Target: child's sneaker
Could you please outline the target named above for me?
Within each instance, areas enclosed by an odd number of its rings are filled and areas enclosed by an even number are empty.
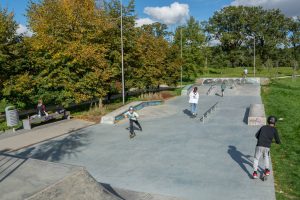
[[[258,177],[258,175],[256,171],[254,171],[253,174],[253,179],[257,179]]]
[[[134,132],[130,133],[130,136],[129,136],[131,140],[134,136],[135,138],[135,133]]]
[[[264,172],[266,176],[269,176],[270,174],[270,170],[269,169],[265,169],[265,172]]]

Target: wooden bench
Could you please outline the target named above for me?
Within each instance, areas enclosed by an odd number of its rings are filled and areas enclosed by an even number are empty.
[[[32,128],[32,124],[38,124],[52,120],[65,119],[70,119],[70,112],[68,111],[66,111],[62,113],[54,112],[56,113],[52,113],[47,116],[37,117],[30,119],[31,118],[22,120],[23,124],[23,128],[29,130]]]
[[[262,104],[251,104],[249,110],[248,121],[248,125],[255,126],[267,125],[266,124],[266,119],[264,105]]]

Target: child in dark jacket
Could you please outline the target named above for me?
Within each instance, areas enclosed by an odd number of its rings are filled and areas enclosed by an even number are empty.
[[[255,150],[254,160],[253,165],[254,172],[253,173],[253,177],[254,179],[258,178],[257,170],[260,157],[263,155],[264,160],[265,164],[265,168],[264,175],[269,176],[270,174],[269,162],[270,150],[271,144],[274,137],[277,144],[281,144],[277,130],[275,127],[275,124],[277,120],[275,116],[269,116],[267,122],[268,120],[268,125],[266,125],[262,126],[256,134],[255,136],[257,139],[257,144]]]

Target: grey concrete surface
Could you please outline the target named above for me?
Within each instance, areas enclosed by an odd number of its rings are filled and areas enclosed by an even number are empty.
[[[50,163],[42,161],[31,159],[22,159],[20,158],[1,155],[0,157],[1,163],[0,197],[1,200],[13,200],[24,199],[28,198],[37,192],[43,189],[49,185],[53,184],[65,176],[73,173],[80,168],[78,167],[67,165],[59,165],[55,163]]]
[[[66,134],[76,130],[78,130],[89,126],[95,124],[95,123],[77,119],[74,119],[70,120],[63,120],[61,121],[40,126],[29,131],[30,130],[22,131],[18,131],[17,133],[5,135],[1,137],[0,138],[0,152],[3,151],[12,151],[16,150],[47,140]]]
[[[127,123],[121,123],[113,125],[97,125],[78,131],[71,135],[58,138],[21,150],[16,154],[39,159],[85,166],[95,179],[100,182],[109,184],[113,187],[122,188],[137,191],[178,197],[190,200],[206,200],[221,199],[226,200],[239,199],[256,200],[275,199],[274,182],[272,173],[267,182],[251,179],[253,157],[256,140],[254,136],[259,127],[247,127],[247,109],[251,104],[262,103],[259,95],[260,87],[252,85],[225,91],[225,97],[201,95],[199,103],[199,115],[205,111],[216,102],[221,102],[218,108],[203,125],[198,119],[190,118],[187,110],[189,107],[187,97],[178,97],[166,102],[166,106],[153,107],[157,116],[149,118],[141,117],[140,121],[144,132],[136,131],[137,136],[130,140],[128,136]],[[155,109],[161,109],[162,115]],[[199,90],[206,92],[204,88]],[[172,110],[169,112],[163,109]],[[139,113],[143,115],[143,110]]]
[[[25,159],[5,154],[0,154],[0,200],[7,200],[76,200],[139,200],[181,200],[177,198],[153,194],[138,192],[115,188],[115,190],[106,184],[100,184],[86,171],[84,167],[55,163],[33,159]]]

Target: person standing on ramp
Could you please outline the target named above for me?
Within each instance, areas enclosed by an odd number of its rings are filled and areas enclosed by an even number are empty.
[[[281,144],[277,130],[275,127],[275,124],[277,120],[275,116],[269,116],[267,120],[268,124],[261,127],[255,136],[257,139],[257,144],[255,150],[253,166],[254,171],[253,174],[253,178],[256,179],[258,178],[257,170],[260,157],[263,155],[265,166],[264,176],[269,176],[270,174],[269,162],[270,150],[271,144],[274,137],[277,144]]]
[[[197,114],[197,106],[199,99],[199,93],[197,92],[198,88],[196,87],[195,86],[191,92],[190,91],[189,97],[189,101],[191,108],[191,112],[193,116],[196,116]]]
[[[221,96],[223,97],[224,96],[224,92],[226,88],[226,84],[224,80],[221,85],[221,94],[222,92]]]
[[[130,138],[132,138],[136,136],[135,132],[134,131],[134,127],[133,123],[135,123],[139,128],[141,132],[142,130],[142,128],[139,122],[138,123],[138,119],[139,115],[135,112],[133,107],[128,108],[130,109],[123,115],[129,119],[130,127]]]

